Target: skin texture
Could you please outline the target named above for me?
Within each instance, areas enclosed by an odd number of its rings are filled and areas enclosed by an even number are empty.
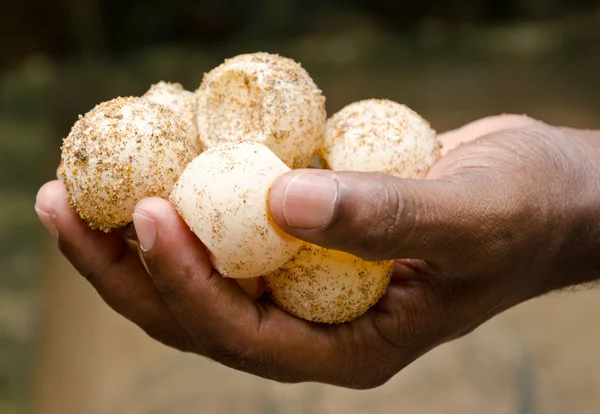
[[[141,327],[152,337],[175,348],[204,355],[233,368],[286,383],[313,381],[360,389],[378,387],[416,359],[441,344],[463,336],[506,309],[550,291],[590,282],[600,277],[598,210],[600,206],[600,133],[555,128],[525,117],[505,116],[481,120],[442,137],[445,157],[432,169],[427,180],[407,180],[374,173],[295,170],[276,181],[269,197],[273,219],[286,231],[309,242],[347,251],[367,259],[397,259],[393,279],[384,298],[373,308],[353,322],[334,326],[315,325],[289,316],[268,303],[251,300],[236,281],[224,279],[214,272],[202,244],[188,229],[167,201],[156,198],[146,199],[137,204],[134,222],[149,273],[145,269],[136,250],[121,235],[92,231],[69,209],[63,185],[57,180],[44,185],[38,193],[36,209],[42,222],[56,239],[62,252],[112,308]],[[314,183],[338,191],[330,213],[313,195],[304,199],[286,187],[293,177],[308,174]],[[320,217],[298,217],[308,211]],[[313,228],[296,228],[306,222]],[[326,185],[314,175],[327,178]]]

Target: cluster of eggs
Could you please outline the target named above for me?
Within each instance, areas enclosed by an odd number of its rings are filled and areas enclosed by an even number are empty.
[[[350,321],[362,315],[378,301],[386,291],[392,271],[391,261],[370,262],[346,253],[327,249],[298,240],[282,232],[271,219],[267,205],[270,187],[278,177],[293,169],[309,167],[317,156],[331,170],[380,171],[404,178],[423,178],[440,156],[440,146],[435,133],[424,119],[405,106],[388,100],[371,99],[350,104],[327,120],[324,95],[303,67],[291,59],[267,53],[244,54],[230,59],[205,75],[196,92],[186,91],[180,84],[163,82],[155,84],[141,97],[118,98],[99,104],[77,121],[64,141],[59,172],[66,187],[71,206],[90,227],[107,232],[130,224],[135,204],[145,197],[158,196],[169,200],[181,217],[207,248],[212,265],[222,276],[241,280],[262,277],[273,304],[290,314],[309,321],[334,324]]]

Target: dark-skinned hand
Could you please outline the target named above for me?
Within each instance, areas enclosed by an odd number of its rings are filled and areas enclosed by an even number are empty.
[[[385,296],[375,307],[353,322],[334,326],[314,324],[292,317],[265,301],[257,300],[262,288],[257,280],[244,283],[243,289],[236,281],[224,279],[212,269],[204,247],[167,201],[156,198],[143,199],[135,209],[134,222],[147,270],[136,246],[119,231],[108,234],[90,230],[69,207],[61,181],[48,182],[38,192],[36,210],[42,222],[57,240],[60,250],[111,307],[155,339],[180,350],[208,357],[235,369],[283,382],[319,382],[360,389],[380,386],[420,356],[438,346],[465,335],[499,313],[549,291],[596,280],[600,275],[600,133],[553,127],[525,117],[503,116],[484,119],[442,136],[445,155],[425,180],[399,179],[379,173],[336,172],[317,170],[295,170],[281,177],[272,188],[270,202],[271,215],[282,229],[306,241],[352,253],[366,259],[396,259],[394,276]]]

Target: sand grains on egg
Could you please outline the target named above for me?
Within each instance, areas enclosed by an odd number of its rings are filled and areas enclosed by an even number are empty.
[[[151,86],[152,87],[141,97],[153,102],[165,106],[173,111],[179,117],[187,129],[186,135],[198,155],[202,151],[202,147],[198,133],[197,120],[196,101],[194,92],[188,91],[179,83],[174,83],[161,81]]]
[[[166,198],[180,174],[196,154],[185,137],[185,128],[170,109],[137,97],[118,98],[99,104],[77,121],[63,142],[59,173],[65,185],[71,206],[92,229],[99,229],[106,232],[126,225],[131,222],[135,205],[143,198],[154,196]]]
[[[404,105],[386,99],[369,99],[350,104],[339,111],[328,120],[320,153],[328,167],[333,170],[345,171],[378,171],[405,178],[424,178],[430,169],[441,157],[441,145],[435,132],[427,121],[414,111]]]
[[[292,315],[313,322],[332,324],[337,324],[351,321],[362,315],[379,301],[386,291],[392,272],[392,261],[369,262],[347,253],[328,249],[310,244],[304,244],[299,253],[289,262],[280,268],[264,277],[266,288],[272,300],[279,308]]]
[[[308,73],[301,65],[291,59],[268,53],[254,53],[237,56],[228,60],[205,75],[197,93],[197,102],[199,135],[204,147],[209,148],[225,141],[231,142],[252,139],[263,144],[273,151],[289,168],[303,168],[310,165],[321,144],[326,122],[325,98],[322,93]]]

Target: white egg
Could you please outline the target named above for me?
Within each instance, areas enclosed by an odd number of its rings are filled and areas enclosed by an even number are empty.
[[[185,170],[174,187],[170,200],[185,222],[208,249],[213,266],[222,276],[234,278],[254,278],[275,270],[290,260],[302,246],[300,241],[282,232],[271,219],[267,206],[270,187],[277,178],[290,170],[278,157],[264,145],[249,140],[241,143],[226,143],[211,148],[194,159]]]
[[[177,117],[167,108],[140,98],[129,97],[115,99],[98,105],[75,123],[69,135],[64,139],[59,173],[65,185],[71,206],[91,228],[105,231],[124,226],[131,222],[135,205],[143,198],[152,196],[167,197],[173,185],[186,166],[195,156],[194,150],[186,139],[185,128]]]
[[[206,74],[197,92],[197,101],[199,137],[206,149],[225,141],[241,141],[252,139],[265,145],[291,168],[301,168],[308,167],[318,150],[322,141],[326,121],[325,98],[306,70],[293,60],[276,55],[264,53],[256,53],[237,56],[227,60],[221,65]]]
[[[196,101],[194,92],[185,90],[181,84],[177,83],[170,83],[162,81],[153,85],[142,97],[152,102],[166,106],[170,109],[177,115],[181,117],[181,120],[187,128],[187,137],[197,153],[201,152],[202,148],[199,137],[196,121]]]
[[[379,171],[403,178],[424,178],[430,169],[441,157],[441,146],[435,132],[425,120],[415,112],[404,105],[387,100],[370,99],[350,104],[335,114],[328,120],[324,139],[321,150],[322,157],[330,169],[342,171]]]
[[[275,304],[280,308],[290,314],[303,319],[314,322],[334,324],[347,322],[356,319],[378,302],[385,292],[389,283],[392,271],[392,261],[369,262],[344,252],[336,251],[309,244],[305,244],[297,256],[280,268],[264,277],[266,288]]]

